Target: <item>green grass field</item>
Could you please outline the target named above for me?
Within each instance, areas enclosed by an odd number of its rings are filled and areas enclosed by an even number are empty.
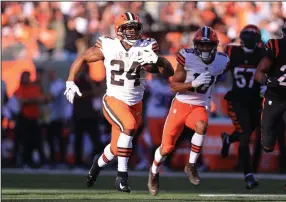
[[[284,180],[259,180],[260,185],[257,189],[251,190],[245,190],[243,179],[209,179],[203,178],[200,185],[196,187],[190,184],[186,177],[160,177],[160,183],[161,188],[159,194],[154,197],[150,195],[147,190],[147,175],[143,177],[133,176],[129,176],[129,183],[132,189],[131,194],[118,192],[113,188],[115,177],[111,176],[100,176],[95,186],[91,188],[85,187],[85,175],[72,175],[38,174],[2,174],[2,200],[5,201],[78,201],[90,200],[97,201],[122,201],[126,202],[131,201],[190,201],[286,201],[286,192],[283,190]]]

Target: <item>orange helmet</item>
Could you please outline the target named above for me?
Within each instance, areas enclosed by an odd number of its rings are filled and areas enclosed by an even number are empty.
[[[261,41],[261,33],[259,28],[255,25],[253,25],[249,24],[244,27],[240,33],[241,45],[245,53],[252,53],[257,46],[258,46]]]
[[[217,51],[217,48],[219,41],[216,33],[211,27],[205,26],[201,28],[195,33],[195,35],[193,41],[194,45],[194,49],[197,56],[201,58],[203,62],[207,63],[211,63],[214,59]]]
[[[125,13],[120,15],[117,19],[114,26],[115,30],[115,32],[120,40],[122,40],[126,42],[131,45],[133,45],[137,40],[141,38],[143,27],[142,23],[140,21],[139,16],[131,12],[127,12]],[[133,31],[132,29],[133,27]]]

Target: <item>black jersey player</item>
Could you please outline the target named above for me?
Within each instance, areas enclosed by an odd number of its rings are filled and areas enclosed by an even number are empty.
[[[267,89],[265,93],[262,114],[261,126],[262,138],[262,142],[263,148],[265,152],[273,152],[277,137],[285,135],[282,130],[277,132],[276,128],[280,128],[280,124],[283,124],[284,120],[284,129],[286,125],[286,21],[282,28],[282,38],[278,39],[271,39],[267,42],[266,47],[266,54],[260,62],[257,69],[255,73],[255,79],[259,82],[267,85]]]
[[[228,45],[225,50],[225,52],[230,58],[228,69],[231,73],[233,82],[232,88],[225,96],[228,106],[228,113],[232,120],[236,130],[230,135],[226,133],[221,133],[223,144],[221,152],[222,156],[224,157],[228,155],[230,144],[233,142],[239,141],[239,160],[244,171],[246,184],[246,188],[250,189],[255,187],[259,184],[255,179],[252,173],[252,168],[250,158],[249,143],[251,135],[255,129],[259,126],[262,99],[260,95],[261,84],[254,80],[254,76],[257,66],[263,55],[263,49],[261,43],[261,34],[259,28],[254,25],[246,25],[240,33],[241,45]]]

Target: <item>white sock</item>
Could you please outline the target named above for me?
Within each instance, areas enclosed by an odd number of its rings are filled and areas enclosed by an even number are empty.
[[[191,149],[189,160],[189,163],[196,163],[197,160],[200,154],[201,148],[203,144],[204,136],[206,135],[201,135],[197,133],[195,133],[192,138],[191,143],[192,144]]]
[[[103,167],[107,164],[112,160],[113,160],[114,156],[111,151],[111,145],[109,144],[105,147],[104,151],[98,160],[98,165],[99,167]]]
[[[132,152],[132,141],[133,137],[131,136],[129,136],[123,133],[120,133],[120,135],[118,139],[117,145],[118,153],[118,171],[121,172],[127,172],[128,168],[128,161],[130,156]]]
[[[155,174],[159,172],[159,166],[163,163],[166,158],[166,156],[162,156],[160,153],[160,147],[158,147],[155,153],[154,158],[154,159],[151,170],[152,170],[152,173]]]

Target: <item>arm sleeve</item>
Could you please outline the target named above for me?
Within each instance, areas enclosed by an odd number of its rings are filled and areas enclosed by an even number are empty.
[[[159,53],[159,45],[155,39],[153,38],[146,38],[145,40],[144,38],[144,43],[143,43],[145,47],[151,48],[155,53]]]
[[[160,51],[159,46],[159,45],[157,41],[155,39],[151,38],[150,40],[151,40],[152,49],[155,53],[159,53],[159,49]]]
[[[186,66],[185,65],[186,52],[185,49],[181,49],[178,53],[176,57],[176,59],[182,66]]]

